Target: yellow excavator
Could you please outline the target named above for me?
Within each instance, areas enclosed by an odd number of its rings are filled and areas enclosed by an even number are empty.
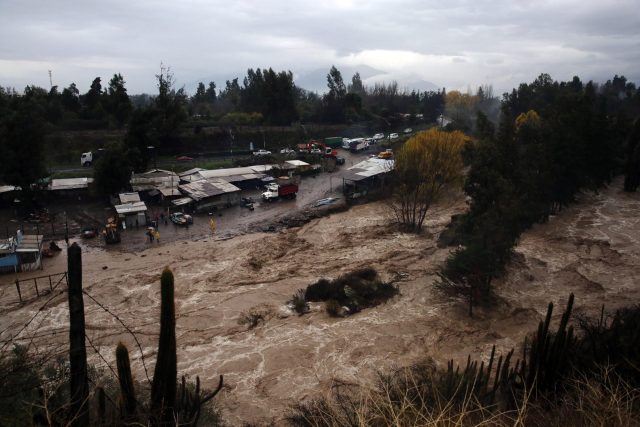
[[[109,217],[103,231],[103,235],[107,244],[113,244],[121,242],[120,234],[118,228],[117,223],[113,217]]]

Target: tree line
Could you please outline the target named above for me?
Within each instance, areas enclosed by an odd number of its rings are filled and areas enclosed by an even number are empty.
[[[492,280],[502,274],[521,233],[536,223],[543,222],[572,202],[580,190],[596,190],[609,183],[616,174],[626,171],[625,190],[634,192],[638,185],[638,149],[640,106],[640,90],[623,77],[616,76],[601,86],[592,82],[584,83],[577,77],[567,82],[554,81],[548,74],[542,74],[532,83],[524,83],[502,98],[500,123],[496,126],[481,112],[477,119],[477,142],[468,145],[465,154],[470,166],[463,189],[470,199],[469,210],[459,219],[456,229],[456,243],[462,245],[448,259],[442,273],[443,286],[469,296],[470,312],[473,304],[487,297],[490,293]]]

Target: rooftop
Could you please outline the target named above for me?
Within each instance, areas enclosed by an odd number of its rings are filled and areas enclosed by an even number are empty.
[[[221,179],[203,179],[179,186],[180,190],[194,200],[199,201],[206,198],[213,197],[218,195],[240,191],[240,188]]]
[[[145,203],[140,201],[141,202],[136,202],[123,204],[115,206],[116,211],[119,215],[123,215],[147,211],[147,207],[146,207]]]
[[[52,179],[48,190],[55,191],[66,190],[81,189],[85,189],[89,187],[87,186],[95,180],[92,178],[85,177],[83,178],[72,178],[56,179]]]
[[[119,194],[120,203],[123,204],[129,203],[140,202],[139,192],[130,192],[128,193],[123,193]]]
[[[360,181],[370,177],[390,172],[394,167],[394,160],[373,158],[369,158],[349,168],[341,174],[342,178],[352,181]]]

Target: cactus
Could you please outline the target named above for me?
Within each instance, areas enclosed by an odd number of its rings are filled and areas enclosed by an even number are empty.
[[[177,369],[175,326],[174,281],[173,273],[167,266],[163,271],[161,277],[161,305],[160,334],[157,358],[154,374],[151,395],[151,425],[175,425],[175,410]]]
[[[179,394],[180,398],[178,402],[177,411],[179,418],[177,423],[181,426],[188,426],[193,427],[197,426],[201,411],[203,405],[217,395],[222,388],[223,384],[223,377],[221,374],[219,378],[219,383],[216,389],[206,396],[201,396],[200,380],[198,375],[196,378],[196,383],[194,392],[191,392],[187,387],[186,381],[184,376],[182,376]]]
[[[82,290],[82,269],[81,248],[75,243],[68,248],[68,295],[70,319],[69,341],[70,345],[69,357],[70,363],[70,425],[75,426],[89,426],[89,395],[86,352],[85,343],[85,329],[84,306]]]
[[[544,322],[540,322],[537,333],[532,340],[531,347],[528,353],[528,363],[523,363],[522,374],[528,386],[540,390],[546,390],[554,388],[555,386],[567,372],[569,366],[568,353],[574,341],[572,326],[567,328],[574,301],[574,294],[570,295],[558,329],[555,334],[549,333],[549,327],[553,310],[553,303],[549,304],[547,313]]]
[[[125,423],[129,423],[136,422],[136,400],[134,387],[130,364],[128,349],[121,341],[116,348],[116,355],[118,376],[121,396],[121,406],[122,417]]]

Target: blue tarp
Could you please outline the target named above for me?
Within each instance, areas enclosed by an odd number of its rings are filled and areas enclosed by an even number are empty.
[[[2,257],[0,257],[0,268],[5,267],[10,267],[17,266],[18,264],[18,258],[16,254],[12,254]]]

